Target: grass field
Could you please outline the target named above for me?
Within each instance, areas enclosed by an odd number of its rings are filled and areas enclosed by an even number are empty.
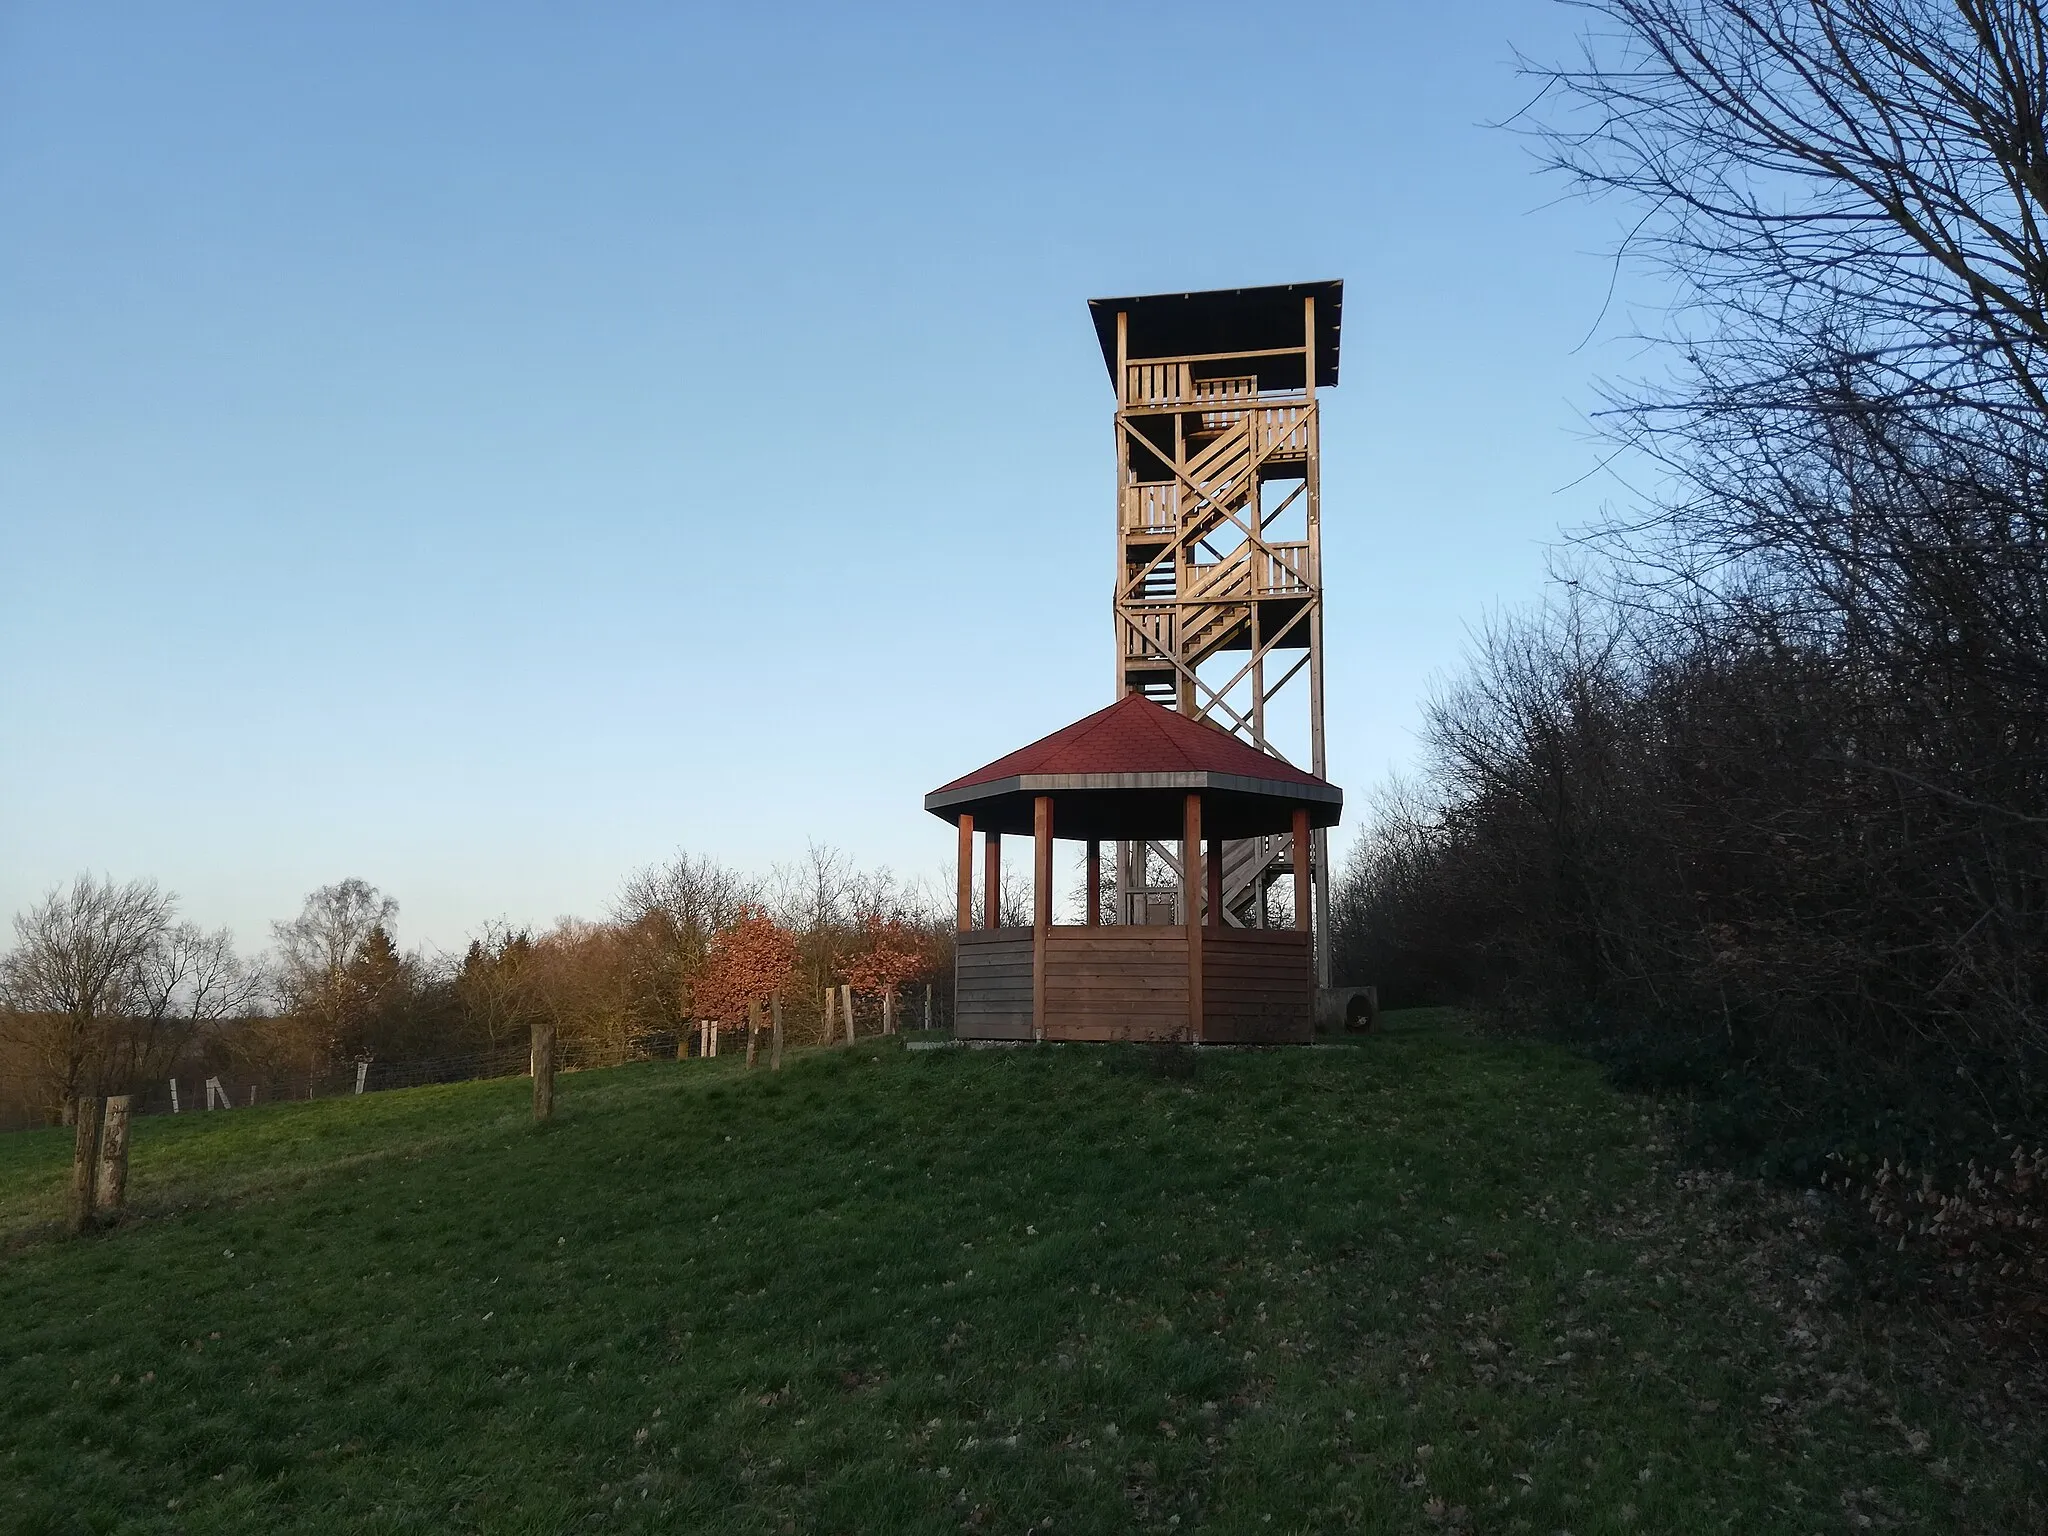
[[[1896,1367],[1882,1334],[1822,1301],[1825,1258],[1795,1230],[1802,1206],[1659,1168],[1652,1119],[1562,1052],[1466,1036],[1449,1015],[1408,1014],[1356,1047],[1166,1056],[1104,1048],[903,1051],[895,1041],[798,1054],[779,1076],[728,1061],[634,1066],[564,1078],[557,1122],[536,1130],[519,1080],[139,1122],[130,1183],[138,1220],[77,1244],[36,1234],[55,1213],[68,1148],[55,1132],[0,1137],[0,1528],[10,1531],[1017,1532],[1233,1531],[1774,1532],[2041,1530],[2039,1437],[2004,1444]]]

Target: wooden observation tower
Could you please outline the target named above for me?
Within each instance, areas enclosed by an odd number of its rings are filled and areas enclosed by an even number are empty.
[[[1114,607],[1116,689],[1222,727],[1262,751],[1325,775],[1318,390],[1338,383],[1342,283],[1328,282],[1090,301],[1091,317],[1116,391],[1117,561]],[[1221,853],[1221,918],[1230,928],[1274,927],[1273,889],[1292,867],[1286,838],[1258,836],[1228,842]],[[1118,922],[1187,924],[1178,851],[1168,842],[1117,844]],[[1327,832],[1313,832],[1312,900],[1316,979],[1329,985]]]

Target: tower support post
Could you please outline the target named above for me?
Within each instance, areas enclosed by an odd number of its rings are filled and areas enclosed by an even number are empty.
[[[1045,1037],[1048,949],[1052,916],[1052,896],[1053,800],[1048,794],[1034,797],[1033,819],[1034,866],[1033,873],[1033,1039],[1041,1042]]]
[[[1204,1038],[1203,947],[1199,903],[1202,885],[1202,802],[1199,793],[1188,793],[1184,799],[1181,887],[1182,909],[1187,940],[1190,1039],[1198,1041]]]

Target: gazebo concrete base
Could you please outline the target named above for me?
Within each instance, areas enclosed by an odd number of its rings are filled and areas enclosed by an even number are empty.
[[[1043,1038],[1049,1040],[1280,1044],[1312,1041],[1314,995],[1308,932],[1294,929],[1202,928],[1198,937],[1201,955],[1199,1016],[1192,1005],[1189,931],[1183,926],[1051,926],[1045,932]],[[1034,929],[1011,927],[957,933],[955,1033],[961,1039],[1035,1039]]]

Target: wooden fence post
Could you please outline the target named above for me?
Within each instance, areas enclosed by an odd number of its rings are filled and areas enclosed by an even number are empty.
[[[99,1149],[94,1200],[95,1209],[116,1212],[123,1207],[128,1166],[131,1095],[110,1096],[105,1102]]]
[[[853,1044],[855,1037],[853,997],[853,989],[849,983],[841,986],[841,997],[846,1033],[847,1044]]]
[[[536,1122],[545,1122],[551,1118],[554,1100],[555,1052],[555,1029],[552,1019],[537,1016],[532,1026],[533,1115]]]
[[[747,1019],[746,1067],[750,1071],[756,1067],[760,1026],[760,1004],[758,999],[750,998],[748,1002]]]
[[[824,1045],[831,1045],[836,1037],[835,999],[836,993],[834,987],[827,986],[823,990],[822,1012]]]
[[[69,1228],[73,1235],[81,1235],[89,1229],[93,1216],[103,1107],[100,1097],[80,1097],[75,1101],[73,1178]]]
[[[885,990],[883,998],[883,1035],[892,1035],[896,1033],[894,1004],[895,990],[891,987]]]
[[[168,1079],[170,1092],[171,1112],[175,1114],[180,1113],[180,1108],[177,1082],[175,1078]]]
[[[771,1050],[771,1070],[779,1072],[782,1068],[782,1057],[784,1038],[782,1000],[779,992],[771,1000],[772,1041]]]

